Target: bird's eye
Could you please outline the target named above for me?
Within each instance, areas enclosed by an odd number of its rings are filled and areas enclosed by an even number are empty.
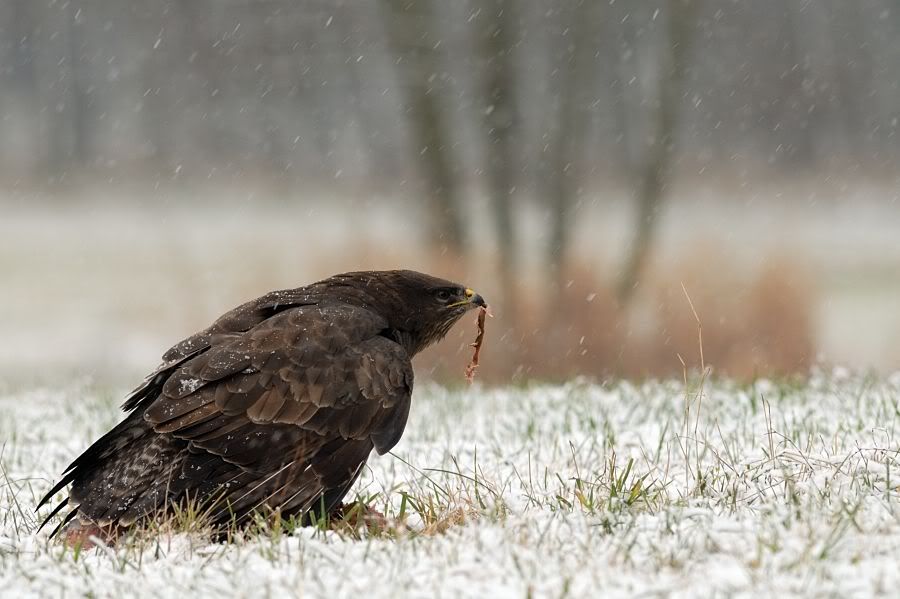
[[[451,298],[451,294],[448,290],[442,289],[443,290],[438,290],[435,294],[436,299],[441,302],[447,302]]]

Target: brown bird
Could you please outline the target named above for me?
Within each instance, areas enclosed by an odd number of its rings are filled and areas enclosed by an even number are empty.
[[[85,542],[88,535],[113,537],[131,525],[191,500],[201,506],[213,527],[246,523],[257,513],[309,519],[334,512],[359,475],[373,448],[382,455],[398,443],[407,422],[413,385],[412,357],[442,337],[471,308],[486,306],[482,297],[462,285],[413,271],[368,271],[340,274],[304,287],[272,292],[225,313],[208,328],[176,344],[162,356],[162,364],[126,399],[122,409],[130,414],[71,463],[60,480],[40,501],[38,509],[70,483],[69,495],[43,522],[42,526],[67,505],[72,509],[50,536],[65,526],[68,542]]]

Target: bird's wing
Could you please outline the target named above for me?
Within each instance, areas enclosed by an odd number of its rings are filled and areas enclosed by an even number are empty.
[[[162,363],[135,389],[128,396],[122,406],[123,410],[130,411],[147,401],[151,401],[158,396],[166,380],[186,361],[208,350],[215,342],[216,336],[245,332],[269,318],[283,311],[300,306],[317,304],[319,298],[310,293],[307,288],[299,288],[274,291],[243,304],[227,312],[220,317],[209,327],[177,343],[162,356]]]
[[[309,443],[339,437],[348,440],[369,440],[381,454],[397,443],[406,423],[413,381],[412,363],[402,346],[379,334],[386,329],[386,321],[372,311],[342,303],[297,306],[274,315],[242,333],[217,333],[211,337],[209,349],[185,360],[168,376],[157,399],[148,408],[143,416],[157,431],[190,441],[192,446],[251,469],[271,458],[264,425],[291,425],[311,434]],[[256,440],[241,433],[256,432]]]

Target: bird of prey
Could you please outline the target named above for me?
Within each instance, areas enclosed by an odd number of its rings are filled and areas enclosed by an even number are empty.
[[[245,523],[259,513],[309,519],[336,511],[374,449],[383,455],[399,441],[407,422],[413,385],[412,357],[439,340],[465,312],[486,305],[482,297],[465,286],[414,271],[368,271],[340,274],[303,287],[272,292],[225,313],[208,328],[179,342],[162,356],[162,364],[133,391],[122,406],[129,415],[70,464],[59,481],[39,503],[38,509],[70,483],[69,496],[45,519],[44,524],[65,507],[72,509],[52,534],[65,527],[68,541],[86,541],[88,534],[111,540],[128,527],[189,500],[201,505],[213,527]]]

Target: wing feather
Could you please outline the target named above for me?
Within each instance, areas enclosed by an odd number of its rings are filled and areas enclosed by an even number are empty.
[[[320,305],[287,309],[241,334],[219,335],[214,340],[219,344],[183,363],[165,384],[161,396],[146,410],[145,417],[158,433],[168,433],[213,453],[234,455],[235,439],[249,424],[278,426],[291,425],[325,438],[368,439],[383,453],[397,441],[405,425],[413,378],[409,357],[400,345],[380,333],[387,327],[383,318],[368,310],[344,304]],[[237,443],[249,443],[249,438],[241,437]],[[248,452],[247,459],[257,454]]]

